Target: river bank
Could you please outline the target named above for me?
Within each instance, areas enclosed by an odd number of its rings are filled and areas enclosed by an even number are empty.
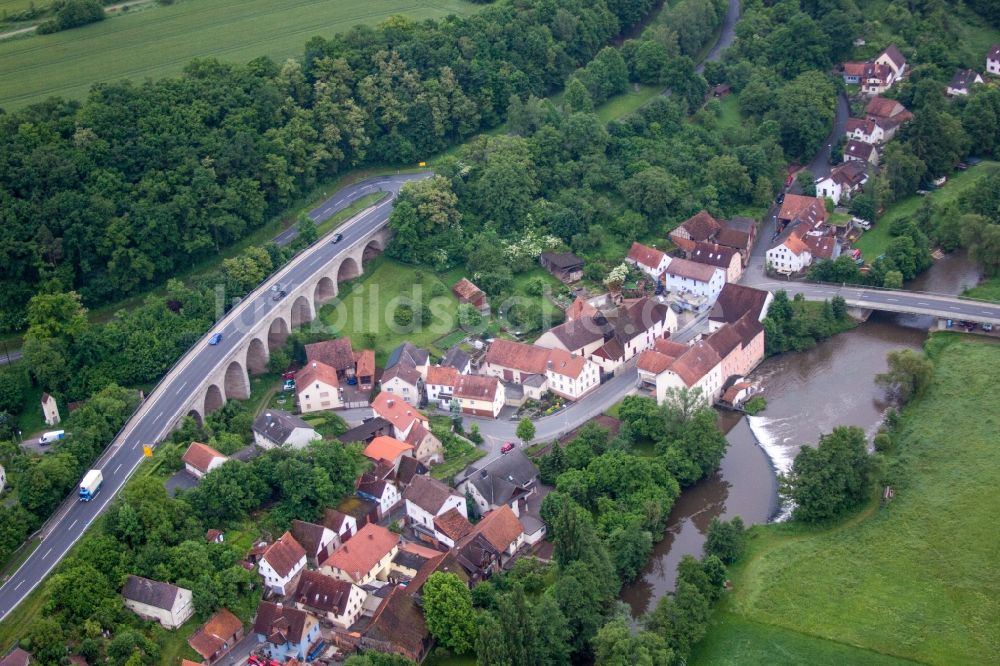
[[[636,618],[654,607],[659,597],[673,590],[677,564],[685,553],[700,556],[709,523],[713,517],[728,519],[739,514],[747,525],[766,523],[780,514],[777,492],[776,471],[786,471],[803,444],[814,444],[821,435],[842,424],[861,427],[871,437],[882,422],[887,405],[882,389],[874,383],[874,377],[887,369],[886,355],[897,348],[921,349],[933,320],[927,317],[874,313],[864,325],[826,340],[809,351],[782,354],[765,360],[749,377],[761,387],[769,406],[758,416],[746,417],[726,412],[719,417],[730,446],[717,474],[686,490],[677,501],[669,517],[664,538],[655,545],[648,564],[638,579],[623,588],[622,597]],[[979,269],[963,251],[944,256],[908,288],[956,295],[979,279]]]

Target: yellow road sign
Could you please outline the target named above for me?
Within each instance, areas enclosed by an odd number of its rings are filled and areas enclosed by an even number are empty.
[[[152,447],[148,445],[144,445],[143,448],[143,453],[145,457],[151,457],[153,456],[153,452]]]
[[[426,162],[422,161],[418,163],[419,168],[420,167],[424,167],[426,166]]]

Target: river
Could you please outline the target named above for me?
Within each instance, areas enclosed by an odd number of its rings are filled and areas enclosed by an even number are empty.
[[[840,425],[858,425],[872,436],[882,420],[886,407],[882,389],[874,384],[875,375],[886,370],[886,353],[899,348],[920,349],[932,322],[929,318],[875,313],[865,324],[825,341],[809,351],[785,354],[766,360],[750,375],[763,389],[768,408],[756,417],[739,417],[731,413],[719,414],[730,445],[717,473],[683,492],[669,516],[664,539],[657,543],[642,575],[633,583],[623,588],[622,596],[635,618],[652,609],[658,599],[674,588],[677,563],[684,554],[700,556],[706,530],[713,517],[730,518],[739,514],[747,524],[766,522],[782,513],[777,500],[775,470],[787,470],[802,444],[814,444],[821,435]],[[978,282],[979,269],[964,253],[950,254],[937,262],[907,288],[955,295]]]

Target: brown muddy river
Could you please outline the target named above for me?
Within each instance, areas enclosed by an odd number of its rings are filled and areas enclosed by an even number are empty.
[[[826,341],[807,352],[786,354],[763,362],[751,376],[762,387],[769,406],[760,416],[743,418],[728,412],[719,417],[731,445],[718,473],[682,493],[671,513],[664,538],[655,547],[641,578],[623,588],[622,596],[636,618],[653,608],[657,600],[674,587],[677,563],[684,554],[700,556],[705,533],[712,517],[730,518],[739,514],[747,524],[765,522],[782,514],[776,494],[775,469],[786,470],[802,444],[814,444],[822,433],[827,433],[840,424],[859,426],[872,436],[881,422],[886,406],[883,392],[874,382],[875,375],[886,370],[886,353],[899,348],[919,349],[926,338],[926,329],[933,323],[929,318],[877,314],[855,329]],[[916,290],[955,294],[978,282],[979,270],[964,254],[955,253],[944,258],[908,287]]]

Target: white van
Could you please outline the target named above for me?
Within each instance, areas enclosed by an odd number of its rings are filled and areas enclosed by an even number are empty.
[[[39,443],[43,445],[48,445],[55,441],[65,439],[65,430],[58,430],[44,433],[39,437]]]

